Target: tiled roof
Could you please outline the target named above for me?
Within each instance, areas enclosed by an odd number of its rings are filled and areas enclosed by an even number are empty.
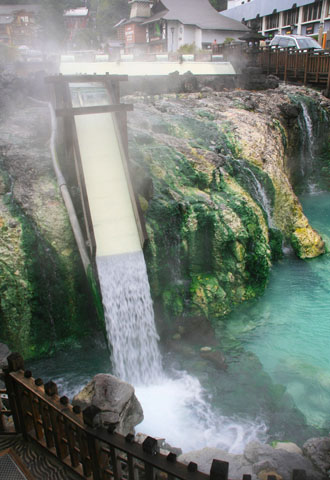
[[[203,29],[241,31],[246,31],[247,27],[238,22],[220,14],[212,7],[208,0],[160,0],[166,9],[162,12],[160,18],[158,13],[153,17],[145,21],[149,23],[152,18],[156,20],[163,18],[167,20],[176,20],[186,25],[195,25]]]

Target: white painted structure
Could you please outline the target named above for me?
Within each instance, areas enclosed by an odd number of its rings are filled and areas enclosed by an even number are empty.
[[[131,61],[123,62],[76,62],[70,57],[67,62],[62,60],[60,67],[60,73],[69,75],[74,74],[99,74],[103,75],[109,72],[109,74],[126,74],[130,76],[164,76],[177,71],[180,75],[189,71],[193,74],[198,75],[235,75],[236,72],[230,62],[202,62],[186,61],[182,63],[161,61],[157,62],[135,62]]]
[[[94,113],[74,116],[76,127],[82,166],[96,245],[96,258],[101,257],[141,251],[141,243],[129,187],[129,180],[126,174],[123,148],[116,128],[115,113]],[[88,86],[82,84],[81,88],[72,86],[76,91],[74,106],[87,106],[111,103],[106,101],[106,91],[101,92],[101,103],[99,97],[93,102],[94,94],[93,90],[98,91],[97,85],[88,92]]]

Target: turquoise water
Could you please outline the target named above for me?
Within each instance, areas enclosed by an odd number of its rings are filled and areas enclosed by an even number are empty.
[[[201,357],[199,348],[211,340],[209,336],[190,343],[182,338],[176,345],[172,342],[170,351],[163,351],[163,361],[168,381],[165,385],[153,385],[145,391],[136,391],[141,398],[146,420],[141,428],[144,433],[167,438],[169,442],[186,450],[216,445],[226,448],[234,443],[237,447],[235,451],[241,451],[247,441],[256,438],[267,441],[278,440],[293,441],[301,445],[308,438],[325,434],[330,427],[330,253],[316,259],[301,261],[288,251],[285,258],[273,266],[268,288],[263,296],[257,300],[241,306],[237,311],[215,325],[217,344],[212,346],[223,351],[229,368],[224,370]],[[86,344],[72,351],[59,353],[51,359],[32,363],[31,367],[35,377],[40,376],[46,381],[51,379],[57,382],[60,392],[71,397],[97,373],[111,373],[109,353],[101,341],[98,346]],[[314,228],[320,232],[325,240],[330,238],[330,193],[301,196],[304,210]]]
[[[285,258],[273,267],[269,285],[264,296],[252,305],[242,307],[236,312],[228,317],[225,328],[219,330],[220,336],[227,339],[234,338],[240,341],[242,346],[256,355],[262,364],[264,370],[276,384],[282,385],[291,396],[299,410],[305,415],[307,425],[330,428],[330,253],[314,259],[302,261],[297,259],[293,254],[288,254]],[[304,211],[314,228],[320,232],[326,241],[330,236],[330,193],[301,196]]]

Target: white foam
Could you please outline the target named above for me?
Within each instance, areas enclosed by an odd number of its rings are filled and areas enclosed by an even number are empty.
[[[165,438],[166,442],[175,447],[180,447],[184,452],[201,449],[205,447],[213,447],[222,449],[232,453],[242,453],[247,443],[254,440],[262,441],[266,440],[266,424],[261,420],[252,421],[224,416],[212,409],[210,402],[198,379],[189,375],[185,372],[176,372],[176,378],[165,378],[160,383],[136,388],[136,394],[143,407],[145,418],[143,422],[136,427],[136,431],[155,437]]]

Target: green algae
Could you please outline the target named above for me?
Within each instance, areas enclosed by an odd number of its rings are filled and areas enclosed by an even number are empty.
[[[22,354],[26,359],[45,355],[67,346],[75,345],[79,339],[90,334],[92,327],[89,317],[94,314],[84,280],[85,276],[78,253],[72,244],[60,246],[46,238],[33,218],[25,212],[10,193],[2,196],[1,215],[1,241],[7,243],[7,248],[12,257],[2,250],[2,260],[0,264],[0,287],[1,295],[0,324],[1,340]],[[9,190],[8,176],[4,172],[2,179]],[[70,232],[68,219],[63,227]]]

